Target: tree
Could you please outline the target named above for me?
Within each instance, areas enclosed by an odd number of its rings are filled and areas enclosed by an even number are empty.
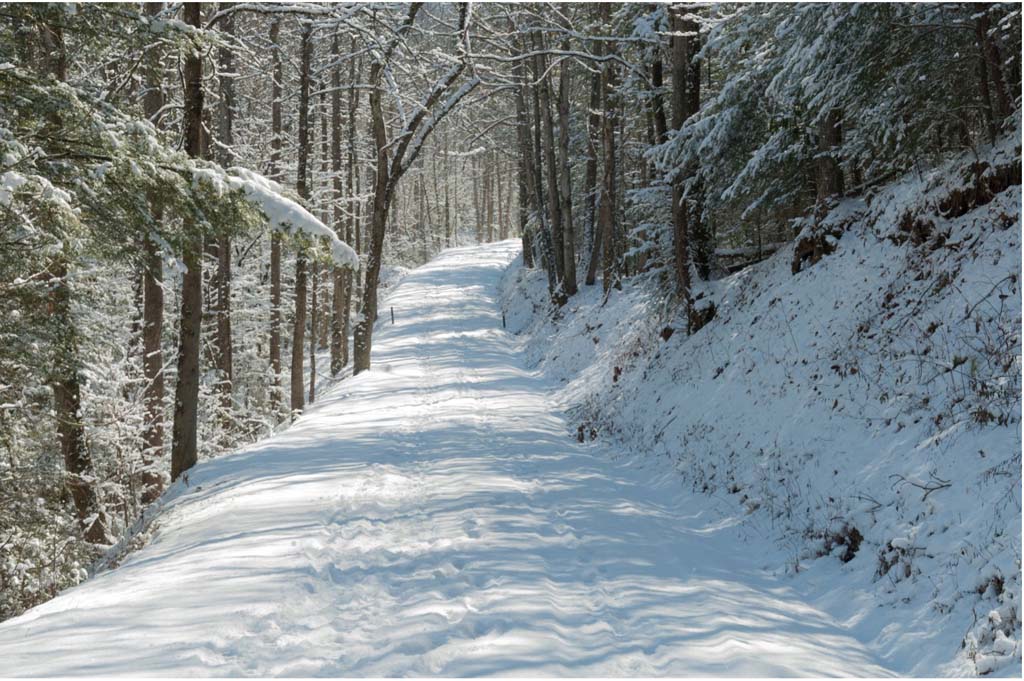
[[[369,74],[370,92],[370,112],[376,163],[370,224],[370,241],[360,317],[354,332],[354,372],[358,373],[370,369],[373,325],[377,314],[377,293],[388,215],[398,182],[419,154],[427,138],[441,120],[482,81],[475,75],[457,89],[452,89],[468,66],[467,47],[470,14],[468,5],[459,5],[459,42],[455,57],[456,63],[443,72],[409,118],[393,141],[389,139],[385,120],[383,98],[383,80],[385,69],[400,43],[409,33],[422,4],[412,3],[406,18],[381,50],[376,50]]]
[[[617,232],[616,223],[617,179],[616,156],[617,96],[616,92],[617,82],[614,63],[608,62],[603,67],[601,81],[602,105],[602,138],[604,163],[598,217],[598,227],[603,245],[603,268],[602,285],[606,296],[612,287],[619,287],[619,282],[621,263],[618,257],[616,246]]]
[[[281,234],[275,230],[271,235],[270,276],[270,322],[269,359],[274,382],[271,399],[274,406],[278,407],[282,400],[281,389],[281,309],[282,296],[281,275]],[[282,137],[282,97],[283,63],[280,42],[280,32],[281,20],[276,18],[271,22],[270,39],[273,58],[272,95],[271,152],[268,173],[271,179],[280,180],[280,169]]]
[[[830,198],[843,192],[843,179],[839,163],[833,155],[835,151],[841,144],[841,112],[837,109],[833,108],[824,113],[817,124],[818,140],[818,154],[816,158],[816,179],[817,197],[819,204],[823,204]]]
[[[333,291],[331,313],[331,374],[337,376],[348,362],[348,319],[351,301],[351,291],[352,275],[351,268],[342,268],[335,265],[331,272]],[[352,197],[352,171],[348,172],[348,190],[347,197],[343,194],[341,177],[342,169],[341,144],[342,129],[341,118],[341,86],[339,66],[335,63],[331,72],[331,130],[330,151],[333,198],[333,223],[336,230],[343,222],[342,210],[343,199]],[[352,242],[352,228],[351,207],[348,207],[346,218],[345,241]],[[336,32],[332,40],[331,54],[333,61],[337,62],[339,58],[339,40]],[[354,84],[354,72],[349,81]],[[354,116],[354,110],[349,111],[350,118]],[[351,60],[353,70],[356,61]]]
[[[696,23],[682,14],[681,10],[674,8],[671,15],[672,40],[672,126],[678,131],[695,112],[694,100],[690,92],[692,77],[692,63],[696,50],[695,39]],[[690,310],[690,249],[688,228],[689,212],[685,202],[685,178],[682,172],[677,172],[672,188],[673,238],[677,293]]]
[[[202,314],[202,251],[203,235],[200,226],[193,217],[188,217],[184,227],[183,254],[182,261],[186,270],[183,276],[182,285],[174,417],[172,433],[171,478],[175,480],[197,463],[197,439],[199,382],[200,342]],[[185,150],[191,158],[200,158],[202,150],[204,96],[202,80],[202,53],[196,44],[186,53],[184,67],[184,128]],[[201,4],[186,4],[183,11],[184,21],[195,28],[201,27]]]
[[[144,256],[143,277],[143,317],[142,324],[143,372],[145,383],[146,418],[143,431],[143,470],[141,476],[141,499],[144,504],[152,503],[162,492],[165,477],[158,468],[164,445],[164,387],[163,354],[161,342],[164,310],[163,265],[158,245],[152,234],[146,234],[143,239]],[[158,127],[165,102],[160,50],[153,49],[146,64],[143,106],[146,118]],[[154,223],[162,223],[163,211],[158,198],[155,194],[150,197]],[[156,18],[164,9],[164,2],[146,2],[146,14]]]
[[[565,270],[564,256],[565,252],[562,221],[562,208],[558,185],[559,175],[551,109],[551,87],[544,56],[544,45],[539,33],[534,32],[534,78],[537,83],[535,87],[538,97],[535,103],[542,125],[543,142],[541,146],[544,155],[543,162],[547,175],[547,204],[552,255],[552,264],[556,280],[562,289],[558,299],[564,305],[564,296],[568,295],[563,279]]]
[[[585,172],[585,185],[587,189],[584,231],[586,243],[590,245],[587,271],[584,283],[589,286],[595,285],[602,245],[602,234],[597,225],[597,209],[601,192],[598,180],[598,141],[601,137],[602,73],[601,69],[594,68],[591,76],[588,112],[587,138],[588,148]],[[603,57],[603,43],[598,41],[595,54],[599,58]]]
[[[233,358],[231,319],[231,238],[225,234],[213,240],[217,266],[216,274],[213,278],[216,323],[215,344],[216,369],[220,377],[217,386],[221,396],[222,405],[226,410],[232,406]],[[218,63],[220,92],[219,109],[217,113],[218,125],[218,161],[224,167],[230,167],[235,163],[234,144],[234,122],[236,105],[234,48],[223,44],[218,50]],[[227,14],[221,22],[221,30],[227,38],[234,38],[234,14]],[[219,3],[220,12],[232,8],[232,3]]]
[[[304,346],[307,306],[307,258],[304,247],[300,246],[296,261],[294,292],[295,306],[292,341],[290,407],[293,419],[304,407]],[[309,119],[310,78],[312,48],[312,24],[308,22],[301,27],[300,54],[298,132],[298,166],[296,178],[296,191],[303,200],[309,199],[308,160],[310,148]]]
[[[543,267],[547,273],[549,294],[554,305],[559,308],[564,302],[563,293],[559,285],[559,277],[554,254],[550,214],[546,211],[544,183],[543,179],[544,157],[542,150],[542,133],[540,87],[536,83],[530,88],[532,95],[531,109],[533,118],[532,141],[529,129],[526,133],[526,140],[531,141],[530,158],[531,156],[530,174],[534,191],[534,207],[539,228],[537,234],[540,240],[540,257]],[[539,80],[538,71],[538,62],[535,56],[533,62],[535,81]],[[524,89],[525,87],[525,76],[521,76]]]
[[[558,117],[559,123],[559,152],[560,156],[559,193],[562,201],[561,214],[563,229],[563,288],[567,296],[574,296],[577,291],[575,245],[576,238],[573,226],[572,201],[572,183],[571,178],[569,112],[571,78],[568,60],[562,60],[560,71]],[[570,49],[569,40],[564,40],[561,48],[567,53]]]
[[[531,268],[535,267],[533,233],[530,227],[529,212],[532,206],[535,213],[540,215],[541,210],[535,201],[531,201],[531,194],[535,192],[534,173],[532,166],[533,153],[530,137],[530,125],[525,96],[526,85],[524,69],[520,61],[513,69],[513,76],[515,80],[515,110],[519,173],[517,179],[520,229],[523,248],[523,260],[526,267]]]
[[[332,375],[344,377],[352,330],[356,370],[369,368],[379,280],[388,266],[415,267],[446,246],[521,236],[524,266],[544,268],[552,308],[565,304],[580,283],[626,284],[685,309],[691,331],[706,320],[706,306],[691,314],[692,299],[715,302],[699,280],[747,266],[786,241],[825,243],[838,196],[853,203],[912,170],[924,176],[956,154],[983,160],[995,145],[1010,163],[974,167],[949,214],[969,203],[969,190],[1016,182],[1013,134],[1020,122],[1020,13],[1010,5],[811,4],[665,5],[618,3],[591,8],[542,5],[255,4],[251,3],[52,6],[9,2],[0,18],[0,481],[0,545],[17,547],[17,558],[0,561],[0,586],[23,578],[24,589],[0,588],[0,619],[80,580],[80,569],[132,525],[167,484],[167,448],[178,480],[194,463],[262,438],[282,426],[286,379],[299,410],[325,388],[316,373],[316,351],[330,345]],[[365,269],[338,253],[338,235],[366,252]],[[291,350],[294,367],[283,370],[281,353]],[[715,246],[726,249],[713,273]]]
[[[71,256],[69,244],[64,242],[52,259],[46,272],[50,285],[47,308],[50,317],[54,339],[51,363],[51,386],[53,394],[58,437],[68,479],[67,486],[70,491],[86,541],[101,542],[106,539],[105,521],[98,503],[95,489],[90,480],[93,465],[85,441],[85,429],[80,417],[81,407],[81,363],[78,351],[78,336],[71,310],[72,291],[69,281],[69,263]],[[67,81],[68,62],[63,30],[58,21],[48,20],[38,24],[39,42],[45,51],[44,68],[59,82]],[[49,124],[56,131],[63,123],[58,113],[49,115]]]
[[[244,168],[265,164],[268,154],[261,130],[269,128],[271,83],[250,76],[269,67],[273,53],[248,51],[267,18],[241,4],[206,13],[201,31],[196,6],[147,7],[84,5],[69,13],[64,6],[11,5],[0,20],[0,107],[4,112],[2,187],[0,194],[0,404],[0,538],[15,562],[0,560],[0,619],[5,618],[80,580],[101,547],[132,527],[144,505],[157,499],[165,480],[164,429],[169,429],[172,474],[180,480],[194,462],[266,435],[278,424],[269,402],[265,327],[268,277],[265,233],[268,219],[277,232],[304,232],[318,240],[328,237],[336,263],[355,264],[343,244],[278,185]],[[204,289],[201,258],[205,242],[214,247],[226,236],[235,244],[228,279],[233,286],[235,396],[230,420],[219,406],[221,379],[200,366],[200,347],[215,347],[217,327],[200,330]],[[173,424],[165,424],[163,356],[178,353]],[[162,75],[169,54],[184,56],[184,90]],[[215,57],[220,87],[202,92],[204,54]],[[167,321],[185,332],[163,333],[163,295],[183,304]],[[237,53],[226,69],[220,51],[230,45]],[[229,171],[205,156],[206,145],[219,162],[238,165]],[[233,24],[238,33],[229,36],[216,27]],[[206,107],[200,95],[215,96],[216,106]],[[55,451],[64,465],[52,465]]]

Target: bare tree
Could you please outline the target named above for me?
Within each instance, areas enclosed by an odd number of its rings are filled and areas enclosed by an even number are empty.
[[[304,248],[300,246],[296,260],[294,292],[295,307],[292,342],[290,406],[293,417],[304,408],[304,347],[307,310],[307,256]],[[310,148],[309,121],[310,76],[312,44],[312,22],[307,22],[302,25],[300,43],[300,83],[298,137],[298,163],[296,181],[296,191],[303,200],[309,199],[308,170],[308,160]]]
[[[559,192],[562,203],[561,208],[563,259],[563,290],[568,297],[577,293],[575,244],[575,234],[573,225],[570,151],[569,108],[571,81],[570,60],[563,60],[560,67],[559,98],[558,108],[560,167],[559,182]],[[566,39],[561,48],[568,53],[570,46]]]
[[[373,202],[370,220],[370,241],[361,313],[354,334],[354,370],[357,374],[370,368],[373,326],[377,313],[378,286],[388,215],[398,181],[409,168],[423,148],[423,143],[441,120],[468,94],[480,83],[480,77],[474,76],[458,88],[453,89],[468,65],[468,32],[470,17],[469,5],[459,5],[459,44],[456,55],[456,63],[437,79],[394,139],[389,139],[384,112],[383,96],[384,72],[394,52],[409,32],[421,7],[422,3],[412,3],[406,18],[383,48],[375,52],[370,71],[370,111],[376,159]]]
[[[565,269],[561,201],[559,194],[559,176],[551,108],[551,90],[544,51],[544,44],[538,32],[534,32],[534,77],[537,82],[535,88],[539,98],[535,103],[540,114],[543,138],[542,147],[544,156],[543,161],[547,176],[547,204],[553,260],[552,264],[558,284],[563,288],[559,299],[563,300],[568,291],[564,290],[563,278]]]
[[[595,284],[602,246],[602,234],[597,225],[597,210],[601,193],[598,175],[598,143],[601,127],[601,114],[602,72],[596,68],[591,75],[589,109],[587,132],[588,152],[585,170],[585,183],[587,191],[585,221],[584,227],[585,239],[590,248],[585,284],[590,287]],[[603,56],[604,44],[599,41],[594,52],[598,58]]]
[[[351,268],[342,268],[335,266],[332,270],[332,281],[333,291],[331,311],[331,373],[336,376],[348,362],[348,325],[347,321],[351,292]],[[342,202],[343,196],[341,174],[342,169],[341,146],[341,92],[340,71],[337,62],[339,58],[339,42],[337,32],[332,39],[331,53],[334,64],[331,74],[331,127],[330,154],[332,177],[333,207],[333,226],[337,232],[342,222]],[[346,217],[345,242],[351,242],[351,217]],[[348,197],[352,194],[352,172],[348,174]],[[351,62],[354,68],[354,58]]]
[[[216,323],[215,344],[215,358],[219,379],[217,383],[223,406],[230,408],[232,401],[233,357],[231,322],[231,238],[224,235],[214,240],[217,263],[216,275],[213,279]],[[224,168],[234,165],[234,139],[235,91],[234,77],[235,67],[233,46],[221,46],[218,50],[220,96],[218,116],[218,161]],[[234,14],[227,14],[221,22],[221,31],[228,36],[234,36]],[[219,10],[231,8],[233,3],[220,3]]]
[[[616,129],[618,122],[618,103],[616,67],[614,61],[608,61],[603,64],[601,80],[602,106],[602,139],[604,162],[598,218],[598,227],[603,245],[603,263],[602,285],[606,296],[612,287],[620,287],[621,265],[616,242],[617,221],[616,216],[617,191]],[[607,20],[608,5],[603,5],[601,9]]]
[[[282,400],[281,373],[281,302],[282,298],[281,275],[281,234],[275,230],[271,235],[270,276],[270,325],[269,356],[274,384],[271,390],[271,401],[275,408],[279,407]],[[280,168],[282,125],[282,96],[283,62],[280,43],[280,34],[281,20],[275,16],[271,24],[270,35],[273,58],[271,132],[271,154],[269,164],[269,177],[276,180],[280,180]]]

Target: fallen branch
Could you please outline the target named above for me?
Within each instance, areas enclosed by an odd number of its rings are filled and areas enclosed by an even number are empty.
[[[930,480],[924,483],[911,480],[901,475],[896,474],[890,475],[890,479],[896,478],[896,482],[892,486],[893,489],[903,484],[908,484],[925,492],[921,500],[924,501],[932,492],[951,487],[951,481],[943,480],[932,473],[929,473]]]

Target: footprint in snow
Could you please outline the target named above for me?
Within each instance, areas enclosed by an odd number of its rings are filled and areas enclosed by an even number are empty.
[[[479,538],[481,534],[478,521],[471,519],[466,521],[462,524],[462,528],[468,537],[473,538]]]

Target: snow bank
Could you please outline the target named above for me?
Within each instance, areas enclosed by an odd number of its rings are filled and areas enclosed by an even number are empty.
[[[659,292],[629,282],[605,302],[599,287],[585,287],[555,318],[548,303],[544,273],[513,268],[506,274],[504,303],[510,329],[522,332],[531,360],[565,383],[560,397],[575,420],[579,438],[610,438],[645,455],[673,460],[683,483],[707,495],[709,508],[739,507],[791,554],[787,564],[779,566],[816,604],[852,626],[891,668],[908,675],[1019,674],[1021,667],[1021,381],[1021,248],[1019,148],[1015,183],[976,206],[962,200],[980,176],[991,175],[1008,159],[996,148],[985,165],[969,160],[896,183],[866,199],[841,204],[824,226],[838,232],[834,253],[792,274],[792,248],[696,292],[702,304],[715,303],[716,317],[692,337]]]

